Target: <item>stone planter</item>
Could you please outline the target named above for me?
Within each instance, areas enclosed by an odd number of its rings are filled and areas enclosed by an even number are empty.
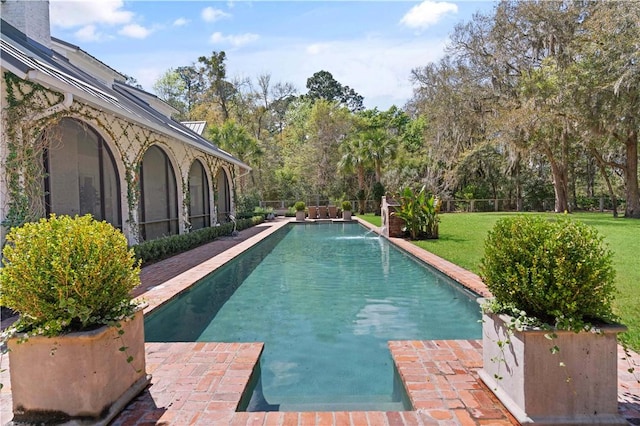
[[[343,220],[347,221],[351,221],[352,219],[352,212],[350,211],[343,211]]]
[[[485,314],[483,318],[483,368],[478,372],[481,378],[521,424],[564,425],[626,425],[626,421],[618,415],[617,388],[617,333],[627,330],[624,326],[607,326],[601,329],[601,333],[586,332],[556,331],[557,337],[551,340],[544,336],[549,332],[540,330],[512,331],[504,324],[512,318],[503,315]],[[550,350],[555,344],[560,351],[554,354]],[[500,348],[498,341],[509,342]]]
[[[30,337],[21,344],[16,337],[8,341],[14,422],[38,423],[42,422],[57,423],[73,421],[77,424],[105,425],[150,383],[150,379],[145,370],[144,332],[143,313],[140,309],[131,320],[123,321],[121,328],[105,327],[86,332],[77,332],[55,337]],[[133,358],[131,362],[126,362],[129,355]],[[124,330],[120,336],[118,330]]]
[[[296,221],[305,221],[306,215],[305,211],[296,211]]]

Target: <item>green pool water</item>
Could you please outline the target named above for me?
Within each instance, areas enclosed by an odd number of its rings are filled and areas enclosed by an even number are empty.
[[[264,342],[265,346],[252,394],[243,406],[247,411],[402,410],[410,408],[396,373],[387,345],[388,340],[475,339],[481,338],[480,311],[474,297],[446,277],[357,224],[334,224],[289,225],[196,284],[193,288],[150,315],[145,322],[146,341],[177,341]]]

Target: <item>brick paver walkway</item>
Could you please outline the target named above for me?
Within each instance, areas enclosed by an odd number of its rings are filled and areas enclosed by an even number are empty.
[[[415,411],[395,412],[303,412],[239,413],[235,410],[263,348],[262,343],[146,343],[147,371],[153,376],[151,385],[140,395],[112,422],[113,426],[162,424],[167,425],[344,425],[367,426],[424,425],[504,425],[517,424],[491,392],[477,377],[477,371],[482,365],[481,342],[473,340],[450,341],[391,341],[388,345]],[[221,265],[286,224],[281,220],[240,232],[237,237],[217,241],[143,269],[141,286],[135,291],[150,304],[144,312],[151,311]],[[624,352],[619,350],[619,411],[631,424],[640,425],[640,385],[637,381],[640,359],[635,352],[627,363]],[[489,295],[479,278],[474,274],[422,250],[404,240],[392,239],[393,243],[431,264],[464,285],[482,295]],[[8,376],[8,360],[4,355],[0,367],[0,381],[5,386],[0,393],[0,423],[5,424],[11,417],[11,388]],[[635,375],[625,370],[634,364],[636,369]]]

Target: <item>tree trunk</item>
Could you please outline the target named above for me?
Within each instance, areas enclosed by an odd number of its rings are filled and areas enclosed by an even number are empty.
[[[567,161],[568,157],[567,153],[568,149],[568,136],[564,130],[561,137],[562,149],[561,161],[558,161],[554,155],[552,150],[549,146],[545,146],[544,152],[551,166],[555,198],[555,206],[554,211],[557,213],[571,212],[568,201],[569,197],[568,168]]]
[[[626,185],[626,204],[625,217],[632,218],[640,218],[640,195],[638,181],[638,131],[632,131],[625,142],[626,150],[626,166],[624,169]]]
[[[605,168],[605,164],[604,160],[600,154],[595,148],[590,148],[595,158],[598,165],[600,171],[605,181],[608,188],[611,200],[613,207],[613,215],[616,219],[618,217],[617,206],[617,198],[610,180]]]

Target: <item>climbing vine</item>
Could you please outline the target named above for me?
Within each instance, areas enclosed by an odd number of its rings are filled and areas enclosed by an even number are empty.
[[[35,220],[44,214],[43,188],[44,170],[42,163],[43,152],[55,136],[50,132],[42,131],[60,119],[61,113],[53,113],[45,117],[38,119],[47,109],[63,100],[63,96],[48,91],[41,85],[21,80],[12,73],[7,72],[3,75],[7,95],[6,99],[7,103],[2,112],[6,145],[6,156],[4,160],[5,178],[8,194],[8,206],[6,215],[2,225],[8,228],[21,225],[26,222]]]
[[[150,146],[157,144],[169,153],[176,162],[176,179],[180,179],[183,191],[183,203],[182,221],[189,230],[188,208],[189,204],[188,171],[197,150],[191,146],[173,143],[171,138],[126,120],[120,117],[79,102],[73,102],[68,106],[60,108],[55,107],[65,99],[65,95],[48,89],[37,83],[24,80],[9,72],[5,72],[3,77],[7,95],[7,101],[2,113],[3,130],[6,149],[4,164],[8,203],[5,218],[1,225],[10,228],[43,217],[45,213],[43,180],[46,172],[43,164],[44,152],[55,143],[62,143],[57,125],[63,118],[74,118],[86,126],[93,126],[116,148],[113,152],[123,166],[128,216],[126,220],[130,236],[135,242],[139,241],[139,232],[137,210],[140,197],[140,172],[143,156]],[[212,177],[212,188],[216,188],[215,173],[225,162],[218,158],[206,155],[206,162]]]

